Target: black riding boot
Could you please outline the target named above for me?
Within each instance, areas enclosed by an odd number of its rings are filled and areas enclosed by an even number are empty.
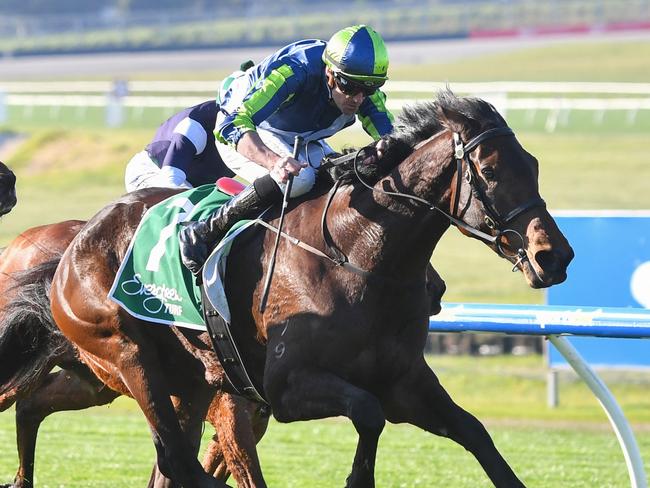
[[[237,222],[244,219],[256,217],[264,210],[275,203],[282,200],[283,193],[269,174],[258,179],[224,204],[206,219],[190,223],[181,229],[179,233],[180,249],[182,262],[193,274],[198,275],[213,246],[220,241],[230,228]]]

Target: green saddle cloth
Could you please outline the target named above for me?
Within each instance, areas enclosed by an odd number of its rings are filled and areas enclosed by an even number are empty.
[[[192,273],[181,263],[178,234],[183,222],[200,220],[204,219],[231,197],[221,192],[214,185],[208,184],[174,195],[149,209],[140,223],[130,244],[125,258],[122,262],[109,293],[109,298],[117,303],[133,316],[148,321],[205,330],[201,309],[201,295]],[[245,222],[236,225],[232,230]]]

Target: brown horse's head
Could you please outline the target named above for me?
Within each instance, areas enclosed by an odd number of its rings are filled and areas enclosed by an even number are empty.
[[[531,287],[540,288],[563,282],[566,278],[566,269],[575,254],[549,213],[539,193],[538,180],[538,161],[520,145],[513,132],[491,104],[479,99],[457,97],[449,91],[442,91],[434,103],[407,108],[397,124],[397,134],[407,132],[411,138],[409,144],[416,148],[406,161],[428,161],[428,169],[435,181],[431,185],[429,194],[420,194],[449,214],[450,219],[464,234],[482,240],[500,255],[513,263],[513,269],[520,269]],[[410,179],[421,186],[425,178],[420,174]],[[437,134],[426,140],[426,134]],[[426,115],[430,121],[423,122]],[[418,139],[426,141],[417,144]]]
[[[530,286],[536,288],[544,287],[563,282],[566,278],[566,269],[574,255],[572,249],[547,210],[544,202],[539,193],[538,178],[539,172],[538,161],[522,147],[504,120],[490,104],[478,99],[460,99],[445,94],[439,100],[439,111],[442,124],[451,131],[457,165],[460,169],[455,176],[451,211],[472,227],[493,237],[495,241],[487,240],[489,246],[523,272]],[[460,226],[460,231],[481,238],[467,229]]]
[[[13,208],[17,202],[15,189],[16,179],[14,174],[4,163],[0,162],[0,216],[9,213]]]

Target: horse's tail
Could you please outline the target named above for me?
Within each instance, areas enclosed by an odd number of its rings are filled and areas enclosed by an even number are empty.
[[[73,347],[56,326],[53,320],[50,308],[49,294],[53,275],[60,260],[60,256],[24,271],[13,273],[10,278],[16,281],[7,292],[12,297],[0,317],[0,396],[27,393],[56,363],[57,359],[73,352]]]

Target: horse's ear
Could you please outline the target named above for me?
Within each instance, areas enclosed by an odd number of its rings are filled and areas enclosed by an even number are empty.
[[[443,126],[453,132],[464,134],[472,125],[472,120],[457,111],[449,109],[439,104],[437,108],[438,114],[438,119]]]

